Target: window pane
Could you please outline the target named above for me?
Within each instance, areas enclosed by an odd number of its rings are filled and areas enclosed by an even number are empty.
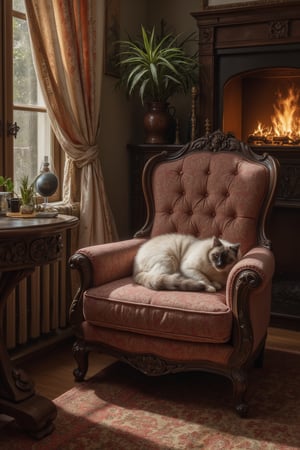
[[[24,0],[12,0],[13,13],[12,22],[12,36],[13,62],[13,104],[12,106],[14,114],[13,121],[16,122],[19,129],[16,139],[13,139],[13,153],[8,156],[13,165],[13,177],[15,185],[15,191],[19,194],[19,185],[22,177],[28,175],[29,180],[33,180],[40,171],[45,154],[51,162],[53,159],[53,143],[55,139],[53,134],[38,80],[34,68],[29,35],[26,18],[26,10]],[[51,164],[51,169],[54,170],[54,164]]]
[[[25,7],[24,0],[13,0],[13,10],[20,12],[26,13],[25,12]]]
[[[41,94],[38,88],[38,85],[33,63],[27,24],[25,20],[14,17],[13,20],[13,72],[14,104],[35,105],[44,106],[44,102]]]
[[[18,193],[20,179],[28,174],[29,180],[33,180],[40,171],[44,155],[49,155],[49,150],[51,138],[50,133],[50,126],[48,116],[46,113],[26,111],[14,111],[14,121],[17,122],[20,129],[15,140],[14,149],[14,173],[15,189]]]

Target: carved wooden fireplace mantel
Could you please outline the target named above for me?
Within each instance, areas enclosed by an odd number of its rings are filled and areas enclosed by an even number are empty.
[[[222,116],[223,86],[229,79],[238,73],[268,67],[300,67],[299,53],[300,49],[300,2],[287,1],[283,3],[273,3],[261,5],[237,7],[209,8],[191,15],[196,19],[199,32],[199,61],[200,65],[199,86],[199,117],[200,135],[205,132],[205,122],[208,118],[212,129],[220,128],[222,124]]]
[[[292,82],[300,93],[300,1],[270,2],[266,4],[252,4],[233,6],[207,7],[199,12],[191,13],[197,22],[199,33],[199,134],[204,135],[208,122],[211,130],[220,129],[226,132],[231,132],[238,138],[246,142],[249,135],[249,124],[255,114],[251,109],[258,102],[260,114],[263,106],[272,108],[272,99],[262,98],[266,91],[274,92],[277,79],[283,85],[287,80]],[[278,159],[281,165],[280,179],[276,201],[270,224],[270,235],[276,260],[276,270],[272,308],[273,321],[285,325],[299,328],[300,318],[300,173],[300,145],[254,145],[250,142],[255,151],[270,153]]]

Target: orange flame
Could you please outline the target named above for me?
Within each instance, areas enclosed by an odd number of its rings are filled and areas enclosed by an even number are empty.
[[[259,122],[256,129],[253,131],[252,136],[264,137],[271,142],[278,137],[285,138],[292,142],[297,141],[298,143],[300,136],[300,124],[299,107],[300,91],[293,88],[288,88],[288,94],[284,97],[282,93],[278,91],[277,98],[277,102],[273,104],[274,114],[271,118],[272,126],[268,127]]]

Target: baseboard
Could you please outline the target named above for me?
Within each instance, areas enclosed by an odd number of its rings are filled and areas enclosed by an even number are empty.
[[[300,317],[298,316],[286,315],[275,313],[271,313],[270,327],[279,328],[291,330],[299,331],[300,327]]]

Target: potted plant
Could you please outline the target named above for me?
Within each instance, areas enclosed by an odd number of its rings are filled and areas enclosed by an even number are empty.
[[[0,176],[0,187],[2,187],[4,188],[6,192],[10,192],[13,193],[14,187],[14,185],[12,179],[8,177]]]
[[[34,184],[35,180],[31,183],[29,183],[29,180],[27,175],[21,178],[20,183],[21,204],[20,208],[20,212],[23,214],[32,214],[34,210],[34,197],[35,193]]]
[[[0,187],[3,187],[4,191],[0,193],[1,200],[0,201],[0,209],[1,213],[5,213],[5,215],[7,211],[18,212],[19,210],[20,203],[19,199],[17,195],[14,191],[14,184],[11,178],[9,177],[0,176]]]
[[[155,144],[170,143],[170,126],[175,123],[169,112],[169,98],[178,93],[187,93],[195,81],[195,73],[198,66],[196,57],[188,55],[184,48],[186,43],[191,39],[192,34],[180,42],[180,35],[174,36],[170,33],[165,34],[163,30],[159,36],[154,27],[148,32],[141,24],[141,35],[136,39],[129,38],[119,42],[120,48],[119,54],[120,76],[119,84],[125,88],[129,97],[137,92],[143,105],[147,102],[148,110],[144,117],[144,124],[146,135],[145,142]],[[156,130],[156,120],[159,124]]]

